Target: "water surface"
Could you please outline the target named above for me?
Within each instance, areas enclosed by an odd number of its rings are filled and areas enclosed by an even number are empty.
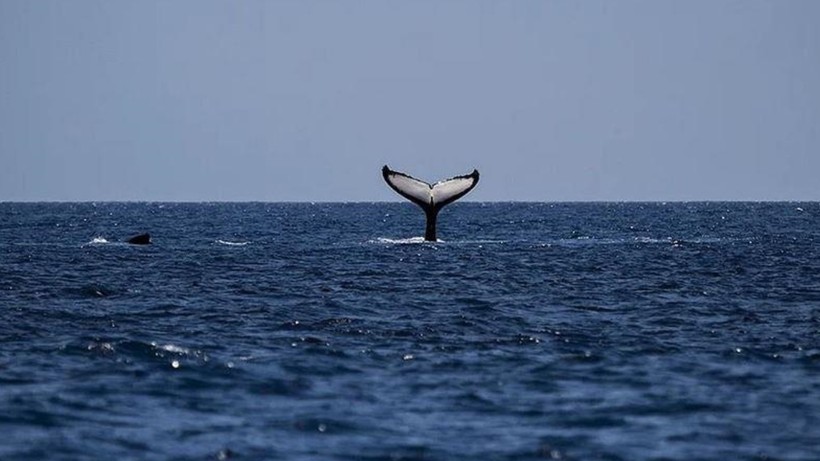
[[[455,203],[441,212],[438,243],[422,243],[423,214],[409,203],[307,204],[225,203],[87,203],[33,204],[0,203],[0,458],[24,460],[265,459],[318,460],[570,459],[575,460],[818,460],[820,450],[820,203],[631,203],[627,204]],[[154,245],[135,246],[122,243],[128,236],[150,231]]]

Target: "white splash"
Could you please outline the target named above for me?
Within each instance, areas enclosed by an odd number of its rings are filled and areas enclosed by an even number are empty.
[[[151,345],[158,349],[172,353],[187,355],[190,354],[190,350],[186,348],[178,346],[171,344],[162,345],[158,345],[154,341]]]
[[[436,243],[443,243],[444,241],[439,239],[435,242],[429,242],[424,239],[424,237],[414,237],[398,239],[395,239],[380,237],[374,240],[371,240],[367,243],[390,244],[413,244]]]
[[[218,240],[220,239],[216,240],[216,243],[228,246],[244,246],[252,242],[246,241],[236,242],[220,240]]]

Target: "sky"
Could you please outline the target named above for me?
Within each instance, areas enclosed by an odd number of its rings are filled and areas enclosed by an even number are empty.
[[[430,182],[479,169],[482,181],[464,200],[510,201],[820,200],[820,0],[430,1],[240,1],[0,0],[0,201],[401,201],[380,178],[382,164]]]

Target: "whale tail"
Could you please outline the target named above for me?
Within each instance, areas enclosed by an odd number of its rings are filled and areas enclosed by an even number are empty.
[[[399,194],[423,209],[426,217],[425,241],[436,241],[436,224],[438,212],[445,206],[457,200],[467,194],[477,185],[479,178],[479,172],[474,169],[472,173],[440,181],[432,185],[403,173],[392,170],[386,164],[382,169],[383,178],[390,187]]]

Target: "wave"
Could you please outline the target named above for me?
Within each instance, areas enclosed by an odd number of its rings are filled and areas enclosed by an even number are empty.
[[[243,246],[247,245],[251,243],[250,241],[242,241],[238,242],[228,241],[217,239],[215,242],[218,244],[229,246]]]
[[[715,244],[719,244],[737,241],[751,241],[751,239],[742,239],[711,237],[681,238],[668,237],[662,238],[657,238],[645,236],[641,236],[628,238],[601,238],[584,236],[580,237],[559,239],[542,243],[542,245],[551,246],[571,246],[617,245],[640,244],[654,245],[656,244],[678,246],[686,245]]]
[[[641,237],[635,237],[633,241],[635,243],[662,244],[679,244],[688,243],[697,244],[720,243],[732,240],[731,239],[711,237],[681,238],[675,238],[671,237],[663,238]]]
[[[210,356],[202,350],[184,347],[176,344],[168,343],[163,344],[153,341],[145,341],[123,338],[112,338],[108,339],[94,338],[86,341],[78,340],[64,346],[64,350],[84,355],[88,354],[100,357],[107,357],[131,363],[146,364],[152,362],[165,363],[170,369],[211,367],[222,368],[234,368],[234,363],[230,361],[226,362],[218,360],[212,363]]]
[[[737,241],[748,242],[752,239],[738,239],[715,237],[678,238],[671,237],[659,238],[644,236],[621,238],[603,238],[587,236],[568,238],[551,239],[546,241],[536,242],[525,240],[468,239],[462,240],[438,240],[434,242],[425,241],[423,237],[398,238],[379,237],[366,242],[370,244],[395,245],[440,244],[445,244],[449,246],[470,245],[494,245],[517,244],[530,245],[534,244],[544,247],[580,247],[604,245],[670,245],[676,247],[687,245],[722,244]]]
[[[465,240],[446,240],[438,239],[434,242],[425,241],[423,237],[395,238],[380,237],[368,241],[368,243],[397,245],[418,244],[432,244],[436,243],[440,244],[445,243],[448,245],[473,245],[496,244],[504,244],[508,241],[502,240],[485,239]]]
[[[505,240],[483,239],[477,239],[473,240],[465,240],[451,241],[447,243],[454,244],[476,244],[480,245],[489,244],[505,244],[509,242]]]
[[[414,244],[437,243],[443,243],[444,241],[439,239],[435,242],[429,242],[424,239],[424,237],[415,237],[394,239],[390,238],[380,237],[373,240],[369,240],[368,243],[389,244]]]

